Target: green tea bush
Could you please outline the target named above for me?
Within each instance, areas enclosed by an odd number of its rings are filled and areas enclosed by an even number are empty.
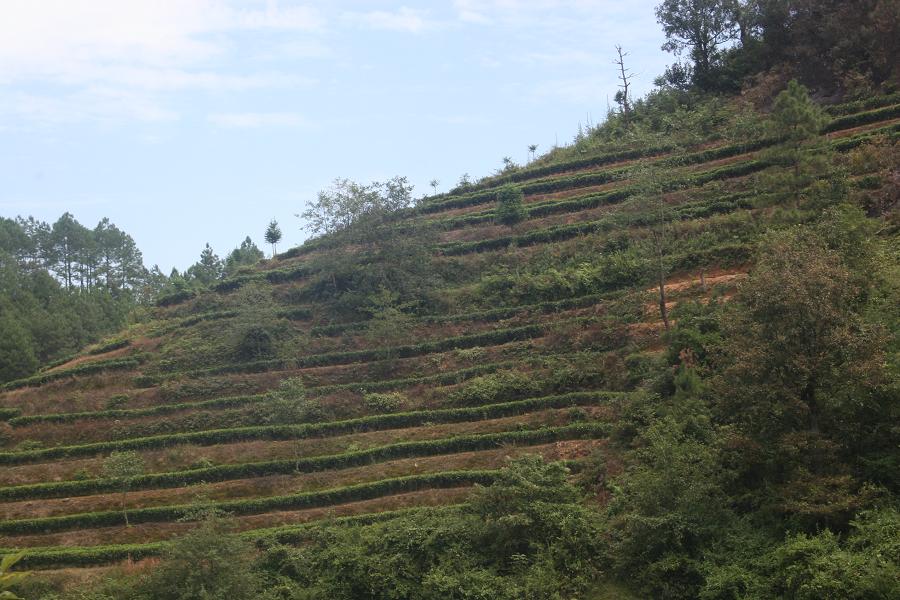
[[[380,413],[391,413],[400,411],[406,406],[408,401],[405,395],[398,392],[387,392],[385,393],[369,393],[365,394],[363,402],[366,409],[373,412]]]
[[[420,426],[426,423],[454,423],[516,415],[535,410],[570,406],[574,403],[598,401],[618,397],[618,393],[584,392],[464,408],[458,408],[375,415],[338,421],[281,426],[259,426],[181,433],[68,446],[62,446],[24,451],[0,452],[0,464],[24,464],[40,460],[98,455],[117,450],[140,450],[169,447],[184,444],[208,445],[255,440],[286,440],[339,435],[348,433]]]
[[[493,374],[475,378],[460,388],[450,393],[447,398],[447,403],[456,406],[471,406],[488,404],[525,397],[539,393],[541,387],[531,375],[518,371],[503,371]]]

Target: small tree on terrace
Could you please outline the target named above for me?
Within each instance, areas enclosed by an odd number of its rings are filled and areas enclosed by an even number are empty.
[[[397,176],[385,182],[374,182],[370,184],[362,184],[346,179],[336,179],[330,188],[319,192],[315,203],[310,204],[300,216],[307,221],[307,229],[315,234],[330,234],[346,230],[363,219],[378,220],[393,212],[412,206],[414,202],[412,195],[413,188],[406,177]]]
[[[272,218],[265,232],[265,239],[272,247],[272,256],[275,257],[278,242],[282,239],[282,233],[277,221]]]
[[[658,303],[661,319],[666,331],[670,330],[665,283],[670,269],[670,259],[669,255],[672,233],[669,223],[672,217],[672,209],[666,204],[664,196],[663,174],[657,167],[644,163],[637,168],[634,175],[635,186],[638,193],[634,201],[635,206],[646,215],[649,222],[649,234],[648,239],[652,254],[658,292]]]
[[[144,459],[136,451],[117,451],[111,453],[104,461],[102,467],[102,474],[104,478],[114,481],[118,486],[121,492],[121,504],[126,526],[130,526],[127,513],[127,493],[134,479],[142,475],[145,471]]]
[[[497,195],[497,203],[496,214],[498,222],[511,226],[522,221],[525,217],[525,211],[523,207],[523,201],[524,195],[521,189],[512,185],[508,185],[501,188]]]
[[[793,79],[775,99],[769,123],[770,133],[783,141],[766,152],[766,158],[783,168],[766,174],[763,178],[766,187],[778,196],[789,196],[798,204],[807,187],[818,181],[833,179],[835,174],[831,149],[818,134],[827,121],[824,111],[810,99],[806,88]]]

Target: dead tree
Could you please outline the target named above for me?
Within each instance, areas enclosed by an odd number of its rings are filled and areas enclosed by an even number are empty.
[[[616,45],[617,58],[613,61],[619,68],[619,78],[621,82],[619,85],[620,90],[615,94],[615,100],[620,106],[625,120],[628,121],[631,114],[630,96],[629,89],[631,80],[634,76],[629,69],[626,68],[624,59],[629,54],[623,51],[621,45]]]

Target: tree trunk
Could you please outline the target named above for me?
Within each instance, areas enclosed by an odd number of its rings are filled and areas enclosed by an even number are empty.
[[[665,282],[664,270],[660,267],[659,272],[659,279],[658,283],[659,289],[659,304],[660,314],[667,332],[670,330],[670,324],[668,319],[666,303]]]
[[[123,489],[122,496],[122,504],[123,514],[126,526],[127,527],[131,527],[128,519],[126,501],[127,490]]]
[[[809,431],[816,434],[820,433],[820,408],[817,403],[816,396],[816,385],[814,380],[810,380],[805,386],[801,393],[801,399],[807,406],[809,414]]]

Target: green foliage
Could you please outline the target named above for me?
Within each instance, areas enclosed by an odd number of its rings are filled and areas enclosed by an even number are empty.
[[[786,89],[779,94],[775,99],[771,115],[773,132],[777,136],[792,142],[804,141],[819,133],[826,121],[824,111],[809,98],[807,89],[795,80],[791,80]]]
[[[212,503],[209,507],[241,515],[261,514],[274,511],[297,510],[335,505],[427,489],[443,489],[490,483],[497,471],[463,470],[399,477],[319,491]],[[113,511],[72,514],[62,516],[0,522],[0,532],[7,534],[27,534],[122,525],[127,523],[122,513]],[[131,523],[148,523],[173,522],[195,514],[195,507],[191,505],[169,505],[158,507],[134,509],[127,513]]]
[[[211,600],[219,599],[238,600],[256,600],[261,598],[264,586],[261,575],[254,567],[255,549],[250,542],[232,534],[233,525],[228,519],[211,512],[202,519],[196,528],[175,540],[163,553],[161,562],[137,584],[133,599],[138,600]]]
[[[276,220],[272,219],[266,229],[264,236],[266,242],[272,245],[272,250],[273,258],[276,254],[277,243],[281,240],[282,236],[281,230]]]
[[[266,563],[283,575],[299,598],[347,600],[358,598],[511,600],[521,598],[549,599],[563,597],[580,597],[596,571],[596,527],[590,511],[580,504],[573,488],[565,481],[565,469],[559,464],[544,464],[539,458],[515,460],[499,473],[493,485],[475,491],[471,509],[461,513],[418,513],[355,529],[336,528],[315,530],[308,543],[297,549],[279,547],[272,550]]]
[[[10,554],[0,558],[0,600],[22,600],[10,589],[22,583],[30,574],[27,572],[11,572],[11,568],[24,556],[21,554]]]
[[[641,446],[633,457],[638,461],[626,476],[615,482],[613,499],[609,506],[607,518],[609,555],[621,577],[628,579],[630,574],[640,574],[636,585],[653,598],[694,598],[702,582],[702,561],[707,548],[733,525],[724,491],[728,484],[728,475],[715,451],[708,415],[703,414],[701,406],[687,396],[681,411],[654,421],[640,436]]]
[[[120,490],[122,494],[122,511],[126,526],[129,524],[126,501],[127,493],[135,480],[145,473],[145,464],[142,456],[136,451],[113,451],[102,463],[102,474],[104,478],[113,482]]]
[[[96,455],[115,450],[161,448],[185,443],[212,444],[246,440],[271,439],[297,439],[319,435],[335,435],[357,430],[375,430],[397,427],[414,426],[429,422],[457,422],[481,418],[488,418],[492,415],[520,414],[518,410],[526,410],[532,406],[543,406],[547,403],[567,402],[579,395],[552,397],[472,408],[451,409],[370,416],[327,423],[280,427],[271,426],[238,428],[163,435],[69,446],[0,453],[0,464],[20,464],[52,458]],[[358,388],[358,384],[349,384],[349,389]],[[589,398],[594,393],[586,393]],[[476,374],[484,371],[474,370]]]
[[[737,26],[730,3],[719,0],[664,0],[656,9],[657,18],[668,40],[662,49],[679,53],[687,48],[694,63],[694,81],[701,87],[709,87],[712,72],[719,57],[719,46],[735,39]]]
[[[263,253],[248,236],[240,245],[227,255],[224,265],[224,276],[233,276],[240,270],[254,265],[264,257]]]
[[[27,376],[36,371],[39,365],[33,342],[27,331],[15,320],[4,314],[0,321],[0,382],[7,382]]]
[[[536,394],[540,391],[540,385],[528,374],[515,371],[501,371],[496,373],[475,378],[449,394],[447,398],[447,404],[459,406],[472,406],[489,404],[521,398]]]
[[[374,413],[389,413],[401,411],[408,403],[406,396],[398,392],[388,392],[386,393],[367,393],[364,397],[364,404],[366,409]]]
[[[413,205],[412,188],[405,177],[397,176],[385,182],[374,182],[367,185],[361,184],[345,179],[336,179],[329,190],[320,191],[316,202],[308,206],[301,216],[307,223],[306,227],[313,233],[334,233],[348,229],[352,225],[368,219],[384,217],[387,213],[395,212]]]
[[[25,387],[39,386],[49,382],[81,375],[86,375],[113,370],[122,370],[129,369],[139,366],[142,361],[138,358],[123,358],[121,359],[109,359],[82,363],[74,367],[49,372],[22,379],[11,381],[3,385],[2,389],[10,390]]]
[[[525,213],[523,205],[524,194],[520,188],[510,185],[501,188],[497,193],[497,206],[495,212],[497,221],[505,225],[511,226],[521,221],[525,218]]]

